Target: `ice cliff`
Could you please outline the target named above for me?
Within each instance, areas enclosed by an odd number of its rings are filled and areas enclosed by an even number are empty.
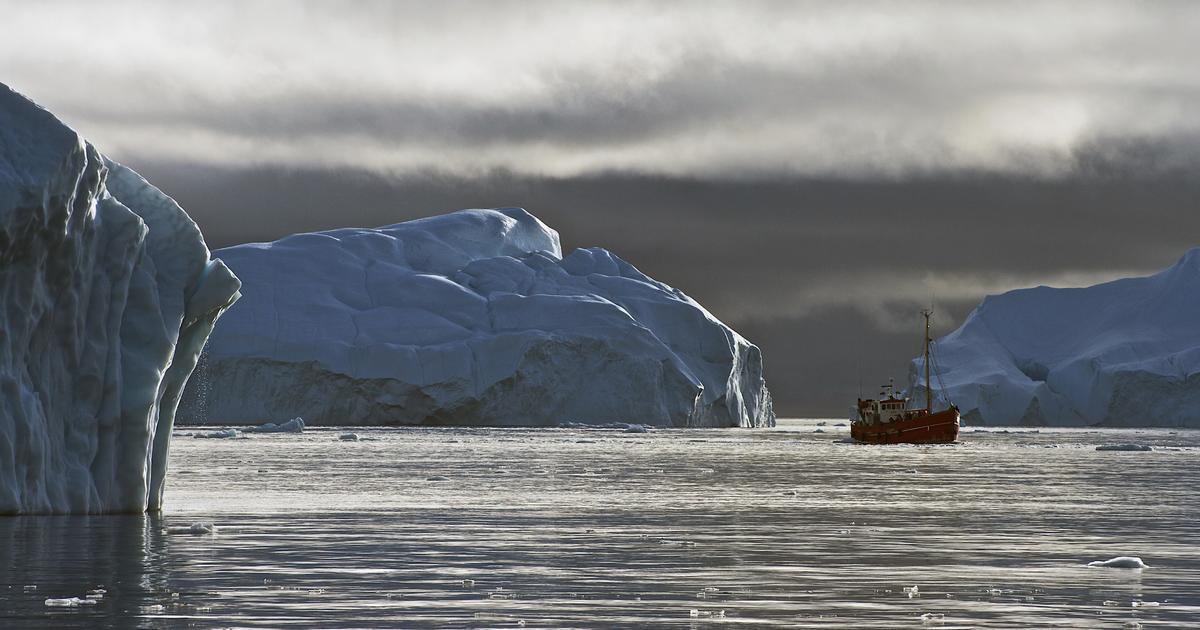
[[[986,297],[958,330],[937,342],[934,366],[940,366],[949,398],[960,407],[966,424],[1078,426],[1084,425],[1189,427],[1200,428],[1200,250],[1194,248],[1170,268],[1149,277],[1128,278],[1085,288],[1056,289],[1042,286]],[[922,360],[917,358],[910,366],[913,376],[921,374]]]
[[[563,258],[557,233],[521,208],[462,211],[375,229],[345,229],[291,236],[272,243],[242,245],[217,251],[243,281],[245,297],[227,313],[210,340],[202,366],[184,401],[180,420],[201,423],[256,423],[301,416],[311,425],[423,424],[551,426],[564,422],[587,423],[635,422],[664,426],[760,426],[774,424],[769,394],[763,381],[760,351],[681,292],[649,277],[604,249],[580,249]]]
[[[172,422],[181,391],[219,314],[238,297],[239,280],[218,260],[211,260],[198,228],[174,201],[129,169],[109,160],[53,115],[0,84],[0,318],[0,514],[138,512],[160,508]]]

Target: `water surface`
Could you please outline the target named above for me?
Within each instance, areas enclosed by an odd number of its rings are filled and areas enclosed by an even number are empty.
[[[364,441],[340,441],[344,429],[230,439],[175,437],[163,516],[0,518],[0,627],[284,628],[289,627],[613,628],[742,626],[804,628],[1200,627],[1200,505],[1195,490],[1200,462],[1200,432],[1157,430],[964,430],[961,444],[937,446],[867,446],[845,443],[846,428],[807,419],[767,430],[659,430],[640,435],[610,430],[426,429],[354,429]],[[1152,568],[1141,570],[1096,569],[1085,563],[1120,555],[1140,555]],[[48,608],[46,598],[81,597],[98,587],[107,591],[96,606]],[[1097,452],[1097,444],[1134,441],[1155,446],[1153,452]],[[197,521],[216,523],[216,534],[184,533]]]

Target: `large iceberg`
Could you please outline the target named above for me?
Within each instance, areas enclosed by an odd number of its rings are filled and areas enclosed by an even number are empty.
[[[1200,427],[1200,247],[1190,251],[1173,266],[1150,277],[1128,278],[1084,288],[1030,288],[987,297],[957,331],[936,342],[935,362],[947,391],[939,396],[941,405],[953,400],[963,412],[965,424],[1003,425]],[[923,362],[918,357],[910,366],[911,379],[923,373]]]
[[[246,296],[226,314],[211,339],[180,412],[181,422],[243,424],[301,416],[311,425],[444,424],[510,426],[553,426],[565,422],[595,424],[624,422],[681,427],[766,426],[775,422],[758,349],[681,292],[651,278],[604,249],[579,249],[563,258],[557,233],[521,208],[462,211],[375,229],[346,229],[295,235],[270,243],[241,245],[217,251],[244,282]]]
[[[0,513],[69,513],[138,512],[160,508],[172,424],[181,391],[219,314],[238,297],[239,280],[218,260],[212,260],[197,227],[175,202],[129,169],[111,161],[55,117],[7,87],[0,84],[0,318]]]

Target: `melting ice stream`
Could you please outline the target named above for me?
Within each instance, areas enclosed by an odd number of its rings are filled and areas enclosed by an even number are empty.
[[[340,439],[347,429],[249,435],[226,439],[175,437],[163,516],[0,518],[0,627],[284,628],[289,627],[609,628],[747,626],[801,628],[1177,628],[1200,626],[1200,501],[1195,490],[1200,463],[1200,431],[1057,429],[999,431],[965,428],[960,445],[879,447],[848,444],[838,421],[792,420],[775,429],[626,432],[582,429],[353,429],[359,440]],[[1139,556],[1148,569],[1086,566],[1118,556]],[[1151,450],[1095,450],[1106,443],[1151,446]]]

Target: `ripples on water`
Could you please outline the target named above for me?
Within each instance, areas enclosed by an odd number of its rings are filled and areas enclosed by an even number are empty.
[[[0,517],[0,627],[458,627],[656,627],[707,628],[727,625],[800,628],[859,628],[1200,627],[1200,504],[1196,497],[1200,431],[1044,430],[1033,432],[964,431],[960,445],[876,447],[844,443],[845,428],[791,420],[778,429],[665,431],[637,434],[595,430],[436,429],[358,430],[368,441],[339,442],[340,429],[222,441],[175,437],[164,517]],[[1139,555],[1152,567],[1143,571],[1088,568],[1086,562],[1120,555]],[[81,597],[99,587],[108,591],[96,606],[47,608],[45,598]],[[1095,445],[1114,442],[1152,443],[1154,452],[1096,452]],[[216,535],[175,533],[197,521],[215,522]]]

